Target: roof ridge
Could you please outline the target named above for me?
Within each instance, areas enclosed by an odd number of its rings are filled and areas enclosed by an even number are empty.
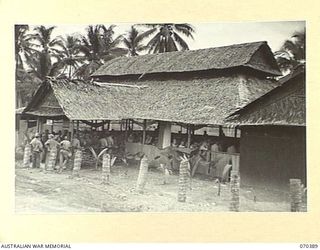
[[[243,43],[209,48],[205,48],[194,50],[189,50],[169,52],[154,54],[149,54],[131,57],[121,57],[108,61],[92,74],[91,77],[107,76],[111,76],[115,77],[120,76],[136,75],[141,77],[145,74],[160,73],[173,73],[209,70],[218,70],[232,68],[242,66],[250,67],[258,71],[264,72],[270,75],[279,75],[279,70],[268,61],[255,65],[255,63],[250,64],[255,54],[260,48],[265,47],[263,54],[265,54],[268,49],[271,53],[267,53],[267,57],[273,56],[271,50],[266,41],[259,41],[257,42]]]

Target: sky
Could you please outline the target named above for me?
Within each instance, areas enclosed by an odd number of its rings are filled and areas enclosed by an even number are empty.
[[[273,52],[279,50],[282,44],[286,39],[290,38],[295,31],[302,31],[305,27],[305,21],[286,21],[284,22],[249,22],[227,23],[191,23],[195,29],[194,40],[187,38],[186,39],[190,49],[198,49],[222,46],[234,44],[258,41],[267,41]],[[63,36],[67,34],[74,34],[76,33],[85,34],[85,30],[88,25],[55,25],[56,27],[52,35],[55,36]],[[112,23],[116,25],[115,31],[117,35],[124,34],[129,30],[132,23]],[[106,22],[104,25],[108,26],[112,24]]]

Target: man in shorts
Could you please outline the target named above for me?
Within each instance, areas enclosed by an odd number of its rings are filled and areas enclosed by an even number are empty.
[[[43,150],[43,145],[40,139],[40,134],[38,133],[36,133],[35,136],[30,143],[32,151],[32,168],[39,168],[40,166],[40,155]]]

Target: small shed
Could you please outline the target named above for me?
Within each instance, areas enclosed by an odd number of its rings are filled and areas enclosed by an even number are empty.
[[[240,124],[241,133],[240,146],[240,171],[243,185],[257,186],[269,189],[276,189],[281,190],[289,188],[289,178],[299,178],[306,186],[306,111],[305,88],[305,70],[302,64],[294,72],[280,80],[281,85],[247,105],[229,118],[229,120]]]

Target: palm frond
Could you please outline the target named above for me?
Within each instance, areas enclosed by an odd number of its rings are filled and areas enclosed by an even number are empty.
[[[177,43],[182,49],[183,50],[189,50],[189,47],[187,43],[175,32],[174,34],[174,38]]]
[[[151,29],[146,31],[140,34],[136,37],[135,41],[138,43],[152,35],[157,31],[157,28],[153,28]]]
[[[174,29],[178,32],[180,32],[186,36],[186,37],[190,37],[190,38],[194,39],[193,35],[191,34],[195,33],[195,29],[194,28],[191,24],[183,23],[181,24],[175,24],[173,25]]]

